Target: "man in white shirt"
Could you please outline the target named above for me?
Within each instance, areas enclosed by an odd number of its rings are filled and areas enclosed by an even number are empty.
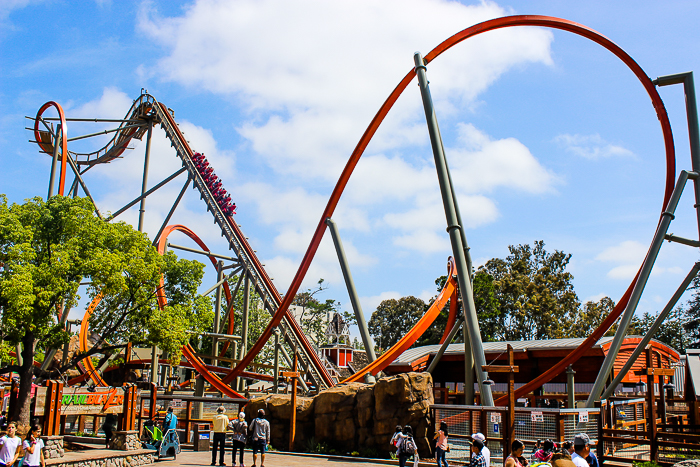
[[[588,463],[586,460],[586,458],[590,452],[590,439],[588,435],[584,433],[580,433],[575,436],[574,441],[574,452],[572,455],[572,462],[578,467],[588,467]]]
[[[485,436],[482,433],[478,432],[480,433],[476,433],[471,436],[474,439],[478,439],[483,442],[483,447],[480,453],[484,456],[486,465],[490,467],[490,451],[487,445]]]

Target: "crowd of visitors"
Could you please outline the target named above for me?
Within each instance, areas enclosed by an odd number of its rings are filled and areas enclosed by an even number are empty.
[[[227,433],[232,434],[232,466],[236,467],[236,456],[238,452],[239,466],[244,467],[244,451],[246,444],[251,445],[253,453],[253,467],[257,466],[258,453],[261,459],[260,467],[264,467],[265,453],[270,442],[271,427],[269,423],[265,418],[265,409],[259,409],[256,418],[248,425],[245,419],[245,412],[240,412],[237,418],[229,419],[225,412],[224,406],[217,408],[217,414],[213,420],[213,429],[214,433],[211,466],[217,465],[217,453],[219,466],[224,466],[226,438]]]
[[[222,181],[215,173],[213,168],[209,163],[204,155],[200,153],[195,153],[192,157],[195,167],[200,174],[223,213],[227,216],[235,214],[236,205],[231,200],[231,196],[223,187]]]

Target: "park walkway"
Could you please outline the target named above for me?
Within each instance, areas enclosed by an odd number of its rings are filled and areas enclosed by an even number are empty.
[[[365,459],[359,459],[331,457],[320,457],[290,454],[278,452],[267,452],[265,462],[265,467],[339,467],[350,466],[385,467],[388,465],[398,465],[398,461],[369,461]],[[206,466],[210,465],[211,459],[211,452],[196,452],[187,450],[178,455],[176,460],[170,459],[163,459],[152,465],[158,467],[173,466]],[[246,450],[245,457],[245,466],[248,467],[252,465],[252,453]],[[231,467],[231,454],[227,450],[225,461],[229,467]],[[420,463],[421,466],[434,466],[434,461],[430,463]],[[260,458],[258,457],[258,467],[260,464]],[[411,461],[410,466],[414,465]]]

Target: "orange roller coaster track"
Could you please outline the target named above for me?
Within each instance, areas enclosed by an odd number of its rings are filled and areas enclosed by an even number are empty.
[[[331,387],[334,383],[301,332],[297,323],[289,314],[288,310],[315,256],[327,226],[326,219],[332,217],[342,194],[359,160],[387,114],[415,76],[413,67],[390,94],[368,126],[348,160],[321,216],[306,252],[286,294],[282,298],[273,286],[264,269],[234,222],[224,216],[214,207],[209,206],[224,234],[230,233],[238,239],[231,244],[238,254],[249,259],[252,270],[259,278],[258,285],[266,295],[270,305],[276,308],[266,329],[244,357],[220,382],[226,386],[236,377],[241,375],[270,338],[275,327],[285,322],[300,342],[302,348],[326,385]],[[663,102],[651,80],[639,65],[622,49],[603,35],[590,28],[568,20],[545,16],[520,15],[492,19],[467,28],[452,36],[437,46],[423,58],[426,65],[454,46],[470,38],[487,32],[510,27],[531,26],[563,30],[586,38],[602,46],[622,61],[638,79],[650,98],[661,127],[664,143],[666,164],[665,189],[662,207],[662,214],[669,202],[675,183],[675,151],[671,127]],[[537,378],[515,391],[517,398],[549,381],[584,354],[610,327],[626,307],[638,274],[612,312],[586,340],[557,364]],[[136,116],[136,109],[147,110],[157,117],[201,192],[204,199],[207,199],[206,187],[202,188],[191,160],[192,152],[166,107],[144,93],[131,107]],[[429,325],[430,319],[439,309],[432,307],[409,332],[410,338],[392,348],[391,355],[381,356],[378,362],[360,371],[377,373],[398,355],[407,342],[423,333]],[[111,146],[87,156],[87,164],[98,163],[115,157],[122,152],[128,139],[143,133],[125,131],[114,138]],[[455,293],[453,282],[449,280],[439,297],[445,301]],[[450,312],[449,322],[454,323],[456,309]],[[198,370],[204,375],[210,372],[202,364]],[[503,398],[495,402],[502,405],[507,401]],[[39,113],[52,104],[48,102]],[[62,187],[65,173],[62,169]]]

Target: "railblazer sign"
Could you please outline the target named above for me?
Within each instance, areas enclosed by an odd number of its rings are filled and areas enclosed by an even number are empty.
[[[95,388],[95,392],[90,392],[85,388],[64,388],[61,403],[61,415],[95,415],[118,414],[123,412],[124,392],[123,388]],[[35,415],[44,415],[46,399],[46,388],[37,388],[35,410]]]

